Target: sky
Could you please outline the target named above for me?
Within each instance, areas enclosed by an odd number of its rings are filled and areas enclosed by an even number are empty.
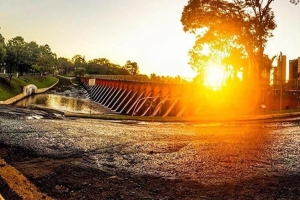
[[[182,12],[188,0],[72,0],[0,0],[0,33],[5,37],[6,41],[17,36],[22,36],[27,42],[35,41],[40,45],[48,44],[54,53],[61,57],[71,58],[77,54],[85,56],[86,61],[96,58],[107,58],[111,63],[123,65],[129,60],[138,64],[141,73],[149,75],[153,73],[162,76],[175,76],[179,75],[186,78],[193,77],[195,74],[188,63],[189,59],[188,52],[193,46],[196,36],[185,32],[180,21]],[[265,53],[271,57],[281,52],[287,56],[287,60],[294,59],[300,56],[300,21],[300,5],[296,6],[289,3],[289,0],[276,0],[272,5],[277,25],[273,38],[268,41]]]

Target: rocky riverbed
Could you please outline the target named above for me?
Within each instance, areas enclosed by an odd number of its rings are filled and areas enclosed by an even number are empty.
[[[200,124],[174,124],[113,121],[108,121],[84,119],[29,119],[25,120],[11,119],[0,117],[1,131],[0,141],[1,145],[1,156],[9,163],[14,166],[27,177],[43,192],[56,199],[298,199],[300,194],[300,155],[300,132],[297,124],[293,123],[277,124],[228,125],[212,124],[208,125]]]

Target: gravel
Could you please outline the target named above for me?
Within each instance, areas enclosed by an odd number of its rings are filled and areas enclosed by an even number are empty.
[[[249,179],[255,176],[294,174],[299,173],[300,159],[300,128],[295,124],[282,124],[254,125],[223,125],[209,126],[194,124],[186,124],[176,123],[172,124],[154,123],[145,123],[125,124],[112,121],[81,119],[72,120],[66,119],[34,119],[30,120],[6,119],[0,117],[1,130],[0,142],[8,145],[17,146],[51,157],[70,157],[75,156],[79,157],[80,165],[108,171],[126,170],[133,173],[159,176],[169,179],[187,179],[200,182],[204,184],[220,184],[237,180]]]

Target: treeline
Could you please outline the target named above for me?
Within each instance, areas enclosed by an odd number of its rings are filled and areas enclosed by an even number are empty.
[[[28,73],[41,75],[49,73],[56,73],[62,75],[76,75],[92,74],[115,75],[139,75],[139,68],[137,63],[129,60],[122,66],[112,63],[107,58],[98,58],[86,61],[84,56],[80,55],[75,55],[70,59],[62,57],[57,57],[56,53],[53,52],[48,44],[44,45],[38,45],[35,41],[27,42],[20,36],[15,37],[5,42],[4,38],[0,33],[0,69],[5,70],[11,79],[14,73],[21,76]]]

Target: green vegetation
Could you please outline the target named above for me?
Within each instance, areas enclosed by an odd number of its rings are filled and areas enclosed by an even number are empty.
[[[18,77],[13,77],[10,84],[8,78],[4,78],[0,77],[0,101],[6,100],[21,93],[22,93],[23,87],[30,84],[33,84],[37,86],[37,88],[45,88],[49,87],[54,84],[55,84],[58,79],[55,77],[50,76],[46,76],[41,79],[40,77],[36,76],[23,76],[23,77],[16,78]]]
[[[41,75],[48,74],[57,74],[65,76],[82,76],[85,74],[119,75],[139,75],[139,68],[137,63],[128,60],[124,66],[112,63],[107,58],[98,58],[86,61],[84,56],[77,54],[70,59],[62,57],[59,57],[53,52],[48,44],[42,45],[37,44],[35,41],[27,42],[22,36],[17,36],[11,39],[6,42],[4,37],[0,33],[0,73],[5,71],[8,75],[11,81],[12,76],[18,73],[18,75],[23,76],[23,74],[37,74]]]

